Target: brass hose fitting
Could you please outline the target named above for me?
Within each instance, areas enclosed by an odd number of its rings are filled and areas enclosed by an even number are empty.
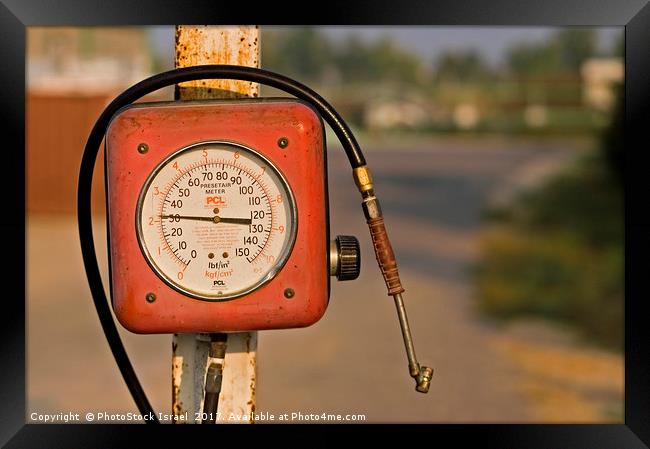
[[[430,384],[434,369],[424,366],[420,367],[416,357],[412,338],[402,295],[405,290],[402,286],[397,266],[397,262],[393,251],[385,225],[383,216],[379,202],[374,193],[374,186],[370,169],[365,165],[353,169],[353,177],[356,185],[363,198],[362,206],[370,232],[377,261],[386,285],[389,297],[393,295],[409,364],[409,372],[416,382],[416,391],[426,394],[429,390]]]

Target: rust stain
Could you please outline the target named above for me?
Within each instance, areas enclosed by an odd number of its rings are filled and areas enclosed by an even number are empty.
[[[204,64],[230,64],[255,67],[259,66],[258,50],[259,34],[259,26],[219,27],[219,33],[215,33],[213,27],[195,27],[177,26],[176,31],[176,67],[183,67]],[[230,80],[207,80],[198,82],[194,81],[179,84],[179,91],[180,99],[202,99],[215,98],[212,92],[200,91],[192,88],[211,88],[215,90],[228,91],[227,95],[219,95],[219,98],[235,98],[243,96],[258,96],[258,88],[257,84],[244,81]]]
[[[250,382],[249,386],[250,392],[250,398],[247,402],[247,404],[250,408],[250,421],[253,425],[255,422],[254,416],[256,408],[256,379],[257,378],[253,377]]]
[[[249,405],[251,412],[250,414],[251,418],[251,423],[255,424],[254,415],[256,408],[256,377],[257,373],[256,366],[256,357],[250,358],[250,363],[253,368],[253,376],[251,379],[249,387],[250,393],[250,400],[246,403]],[[249,354],[251,351],[251,341],[253,337],[249,332],[246,339],[246,349]]]

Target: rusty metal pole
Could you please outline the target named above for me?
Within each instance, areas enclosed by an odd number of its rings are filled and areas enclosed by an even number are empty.
[[[176,26],[175,62],[176,68],[205,64],[228,64],[260,67],[260,31],[258,26]],[[219,419],[223,422],[252,423],[255,404],[257,332],[227,333],[227,349],[223,367],[222,385],[218,405]],[[206,374],[210,361],[208,357],[211,341],[211,334],[175,334],[173,338],[172,379],[172,412],[177,415],[188,414],[188,422],[194,422],[195,413],[202,413]],[[203,80],[179,84],[176,88],[176,98],[180,100],[192,100],[234,98],[259,95],[259,84],[233,80]]]

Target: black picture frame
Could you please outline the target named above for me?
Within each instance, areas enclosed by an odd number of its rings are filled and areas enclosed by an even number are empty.
[[[25,191],[14,186],[25,185],[25,82],[26,26],[102,26],[212,23],[217,24],[350,24],[524,26],[625,26],[625,139],[627,143],[625,175],[626,271],[625,320],[625,424],[591,425],[450,425],[408,426],[409,439],[419,437],[433,445],[438,441],[453,441],[455,446],[478,440],[481,447],[518,448],[642,448],[650,444],[650,341],[644,304],[650,293],[643,262],[650,246],[650,208],[643,202],[649,177],[644,173],[650,150],[643,140],[645,129],[650,120],[650,7],[647,0],[548,0],[544,1],[500,0],[431,1],[403,0],[397,3],[384,0],[351,4],[347,2],[306,3],[304,8],[289,8],[303,16],[292,17],[284,6],[271,2],[245,7],[204,0],[173,2],[168,0],[114,1],[89,0],[3,0],[0,4],[0,105],[0,124],[4,145],[0,161],[4,175],[0,229],[5,255],[2,272],[5,284],[14,286],[15,290],[2,295],[0,369],[2,414],[0,418],[0,442],[10,447],[118,447],[134,444],[134,433],[147,433],[147,438],[184,441],[188,431],[216,439],[217,431],[203,434],[200,426],[162,426],[153,431],[150,426],[98,425],[47,425],[25,424],[26,397],[25,378],[25,287],[17,280],[25,278]],[[396,430],[391,426],[353,426],[370,428],[375,438]],[[221,440],[225,433],[250,432],[248,427],[221,426],[218,435]],[[324,443],[329,434],[317,429],[312,435]],[[268,433],[272,426],[256,426],[255,433]]]

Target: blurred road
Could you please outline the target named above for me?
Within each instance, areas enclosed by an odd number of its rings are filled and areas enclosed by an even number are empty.
[[[546,333],[500,329],[478,318],[473,309],[474,288],[469,271],[477,255],[476,238],[481,228],[481,211],[488,202],[540,175],[540,166],[550,170],[563,164],[573,153],[532,143],[512,148],[480,148],[478,142],[473,147],[367,151],[369,159],[406,290],[405,299],[420,362],[435,369],[429,395],[414,392],[392,299],[386,295],[346,159],[340,151],[329,151],[331,233],[357,235],[362,245],[362,274],[356,282],[332,283],[330,305],[323,319],[310,328],[260,332],[258,366],[257,411],[276,414],[296,412],[313,413],[366,414],[366,422],[460,422],[601,421],[616,418],[622,403],[622,358],[596,352],[588,362],[612,371],[591,389],[606,392],[614,410],[609,417],[577,392],[576,407],[568,407],[561,399],[567,395],[556,389],[554,402],[544,401],[546,376],[524,357],[532,346],[526,346],[526,340]],[[40,412],[136,411],[101,333],[83,273],[75,222],[70,218],[29,217],[28,222],[28,410]],[[134,365],[156,411],[169,411],[171,389],[170,370],[171,336],[135,336],[122,332]],[[576,358],[564,339],[560,345],[570,353],[552,353],[559,365]],[[97,243],[105,269],[105,240]],[[97,232],[105,236],[105,226],[98,220]]]

